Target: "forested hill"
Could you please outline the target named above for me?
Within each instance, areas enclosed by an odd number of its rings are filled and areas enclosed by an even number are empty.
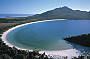
[[[61,8],[56,8],[56,9],[45,12],[41,14],[37,14],[33,16],[28,17],[28,18],[33,19],[90,19],[90,12],[77,10],[73,10],[65,6]]]

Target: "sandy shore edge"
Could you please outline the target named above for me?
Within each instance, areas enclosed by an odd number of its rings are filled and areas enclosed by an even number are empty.
[[[34,50],[24,49],[26,48],[21,48],[11,44],[11,42],[10,44],[6,38],[9,33],[17,28],[30,24],[32,24],[42,22],[50,21],[63,20],[67,20],[65,19],[52,19],[54,20],[50,20],[38,21],[29,23],[18,25],[14,27],[13,27],[2,34],[2,38],[1,36],[2,42],[3,40],[5,44],[6,42],[6,45],[10,46],[8,47],[13,47],[14,46],[18,49],[23,50],[27,50],[32,51]],[[80,52],[74,49],[67,49],[69,50],[65,50],[55,51],[42,51],[38,52],[41,53],[41,54],[45,52],[47,56],[48,55],[55,56],[55,55],[60,56],[79,56],[81,54],[77,52]]]

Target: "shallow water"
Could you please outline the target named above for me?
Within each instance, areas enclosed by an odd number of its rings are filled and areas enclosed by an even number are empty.
[[[23,26],[19,28],[16,28],[18,29],[12,31],[8,34],[7,39],[10,43],[19,47],[29,49],[34,49],[36,48],[42,50],[49,50],[47,51],[55,50],[53,51],[62,50],[73,49],[80,50],[82,52],[86,51],[84,52],[89,53],[90,48],[82,46],[81,46],[67,42],[64,40],[62,40],[66,37],[77,35],[83,34],[86,33],[84,34],[90,33],[90,21],[88,20],[55,20],[57,21],[52,21],[42,22],[31,24]]]

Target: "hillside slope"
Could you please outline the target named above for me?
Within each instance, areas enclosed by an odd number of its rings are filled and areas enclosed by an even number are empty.
[[[30,19],[90,19],[90,12],[77,10],[73,10],[65,6],[61,8],[56,8],[56,9],[45,12],[41,14],[37,14],[33,16],[29,16]]]

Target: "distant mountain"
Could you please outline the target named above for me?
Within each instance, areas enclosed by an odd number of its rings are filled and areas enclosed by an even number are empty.
[[[61,8],[56,8],[56,9],[45,12],[41,14],[37,14],[33,16],[29,16],[30,19],[90,19],[90,12],[77,10],[73,10],[65,6]]]

